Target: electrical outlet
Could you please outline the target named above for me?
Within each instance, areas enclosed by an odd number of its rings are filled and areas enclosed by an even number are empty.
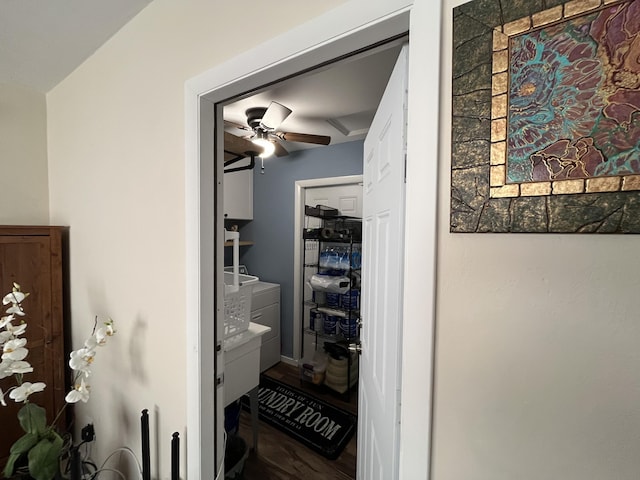
[[[90,442],[94,440],[95,436],[95,432],[93,424],[90,423],[83,427],[81,431],[81,440],[84,442]]]

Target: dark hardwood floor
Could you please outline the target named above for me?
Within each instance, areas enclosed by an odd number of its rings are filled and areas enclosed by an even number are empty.
[[[355,479],[356,461],[357,435],[354,435],[338,458],[332,461],[315,452],[282,432],[260,420],[259,427],[258,452],[251,451],[244,467],[244,480],[344,480]],[[351,390],[348,398],[300,381],[298,368],[281,362],[264,373],[296,388],[309,391],[313,395],[352,413],[357,414],[357,387]],[[253,442],[249,413],[243,410],[240,416],[239,435],[249,443]]]

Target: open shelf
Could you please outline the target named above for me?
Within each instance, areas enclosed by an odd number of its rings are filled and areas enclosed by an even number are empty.
[[[313,330],[310,328],[305,328],[304,331],[306,334],[313,335],[326,340],[330,340],[334,342],[354,342],[359,340],[359,336],[347,337],[342,334],[327,334],[320,331]]]
[[[254,245],[254,242],[252,241],[241,241],[243,240],[239,241],[239,246],[249,246]],[[233,242],[231,241],[227,241],[224,245],[225,247],[229,247],[233,246]]]
[[[305,222],[306,227],[302,233],[304,244],[302,263],[304,267],[302,288],[305,293],[301,320],[303,328],[303,355],[312,365],[316,357],[328,359],[323,381],[328,388],[340,394],[349,395],[352,387],[357,384],[358,372],[358,354],[349,351],[349,344],[359,343],[360,323],[360,277],[362,246],[362,222],[361,218],[338,215],[338,210],[320,205],[315,207],[305,206],[306,217],[318,217],[321,222]]]

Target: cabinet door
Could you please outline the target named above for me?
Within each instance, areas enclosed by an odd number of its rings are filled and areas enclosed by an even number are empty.
[[[64,404],[66,390],[64,374],[65,366],[62,296],[62,253],[60,232],[48,236],[49,228],[44,229],[43,235],[2,235],[4,228],[0,227],[0,290],[2,295],[11,291],[13,282],[19,283],[23,292],[31,293],[22,304],[26,314],[23,318],[27,324],[27,330],[23,338],[27,338],[27,346],[29,353],[26,359],[31,363],[34,371],[25,375],[24,381],[43,382],[47,385],[44,391],[33,395],[30,400],[47,409],[47,420],[52,421],[55,415]],[[10,448],[14,441],[24,434],[17,420],[17,412],[23,404],[18,404],[7,398],[7,407],[0,407],[0,423],[2,430],[0,437],[0,465],[4,466],[8,457]],[[11,377],[0,380],[0,387],[6,392],[9,387],[15,385],[15,380]],[[65,428],[64,416],[59,425]]]
[[[253,170],[241,170],[243,171],[225,173],[223,190],[224,192],[224,219],[253,220]]]

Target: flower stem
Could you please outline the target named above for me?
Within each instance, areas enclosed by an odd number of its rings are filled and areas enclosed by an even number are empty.
[[[53,426],[55,426],[60,418],[62,414],[66,408],[68,404],[68,403],[65,402],[61,408],[59,410],[51,424]]]

